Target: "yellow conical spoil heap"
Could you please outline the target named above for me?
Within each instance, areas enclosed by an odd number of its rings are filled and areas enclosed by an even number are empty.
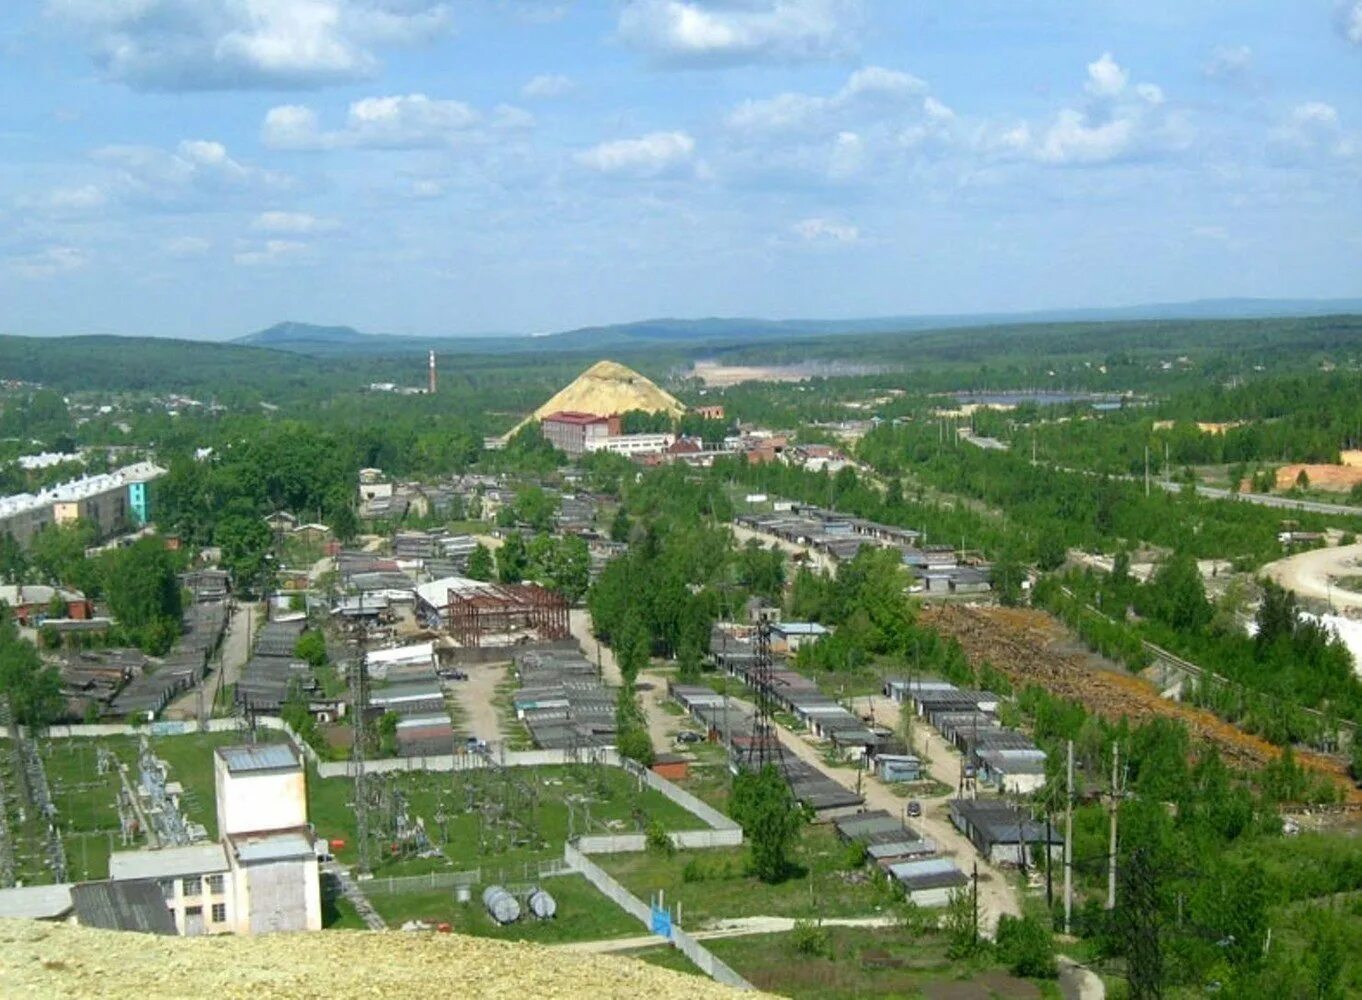
[[[631,411],[664,412],[673,416],[681,416],[687,409],[681,402],[646,377],[615,361],[603,360],[594,364],[535,411],[532,416],[513,429],[512,433],[531,420],[541,420],[548,415],[562,411],[588,413],[600,416],[609,416]]]

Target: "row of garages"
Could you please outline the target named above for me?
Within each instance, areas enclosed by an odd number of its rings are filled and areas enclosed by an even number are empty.
[[[576,650],[553,650],[526,651],[515,658],[514,668],[521,687],[511,696],[516,717],[524,722],[536,747],[543,749],[571,749],[613,746],[616,740],[617,690],[602,684],[597,667]]]

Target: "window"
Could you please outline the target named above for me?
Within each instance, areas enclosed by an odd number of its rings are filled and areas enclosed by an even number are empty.
[[[222,923],[226,922],[226,907],[224,903],[214,903],[211,908],[211,919],[213,923]]]
[[[209,893],[219,895],[223,893],[224,889],[224,876],[220,874],[207,876],[207,885]]]
[[[165,900],[170,901],[175,898],[175,884],[173,879],[163,879],[158,881]]]
[[[193,877],[183,879],[183,893],[185,897],[198,896],[202,894],[202,879],[199,877]]]

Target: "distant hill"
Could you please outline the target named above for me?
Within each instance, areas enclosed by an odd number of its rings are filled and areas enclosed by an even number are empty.
[[[469,354],[541,352],[600,352],[665,345],[686,350],[721,344],[755,345],[798,338],[897,333],[912,335],[924,332],[999,325],[1014,326],[1049,323],[1297,317],[1362,313],[1362,299],[1323,300],[1227,298],[1106,308],[1047,310],[1013,313],[934,314],[861,318],[772,320],[759,318],[712,317],[692,319],[662,318],[581,328],[532,336],[413,336],[365,333],[348,326],[325,326],[289,321],[237,339],[231,342],[317,356],[355,354],[396,355],[433,349]]]

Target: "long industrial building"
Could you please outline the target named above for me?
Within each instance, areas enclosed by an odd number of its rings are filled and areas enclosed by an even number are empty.
[[[39,532],[51,526],[83,521],[93,525],[100,538],[122,529],[142,527],[150,518],[149,483],[165,474],[165,470],[149,462],[142,462],[107,473],[84,477],[34,493],[23,493],[0,499],[0,534],[12,535],[21,545],[25,545]]]

